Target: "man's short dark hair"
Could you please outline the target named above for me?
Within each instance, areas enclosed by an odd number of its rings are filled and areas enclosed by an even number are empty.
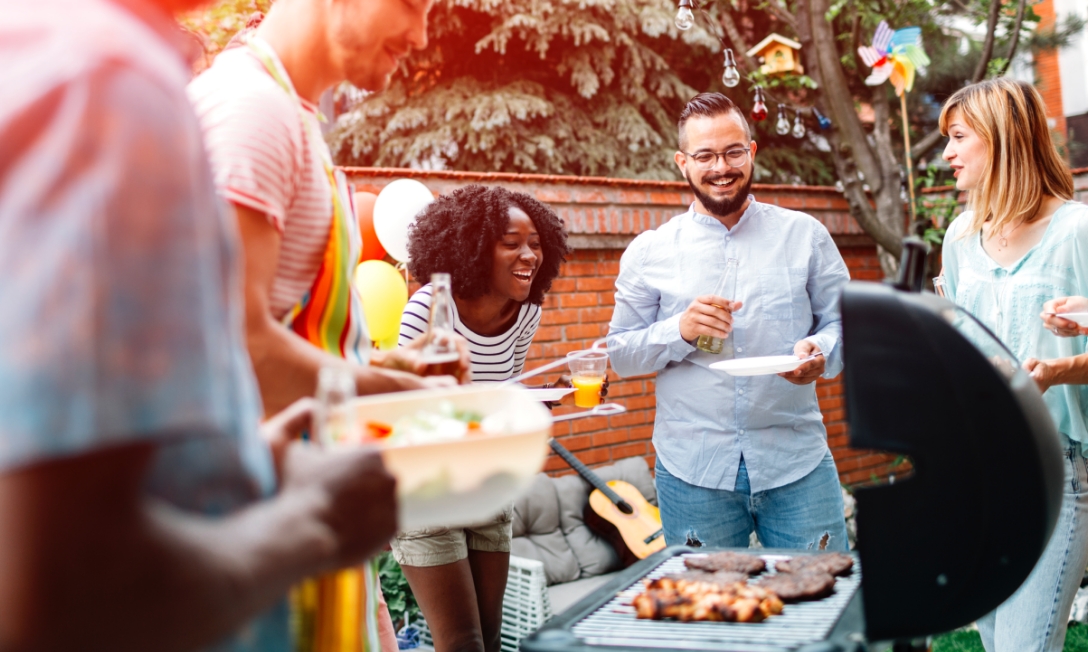
[[[723,94],[719,93],[700,93],[691,99],[681,112],[678,122],[678,139],[681,149],[686,149],[684,130],[687,121],[693,117],[715,117],[733,112],[737,115],[744,127],[747,140],[751,141],[751,131],[743,112],[733,101]]]

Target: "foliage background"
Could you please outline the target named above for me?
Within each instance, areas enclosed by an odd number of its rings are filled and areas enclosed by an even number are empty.
[[[873,89],[863,85],[869,70],[857,60],[856,46],[868,43],[879,20],[886,19],[895,27],[918,25],[933,63],[908,96],[907,111],[918,185],[948,182],[935,130],[940,104],[954,91],[973,80],[1003,73],[1014,49],[1034,51],[1059,46],[1085,27],[1074,20],[1047,33],[1038,32],[1031,0],[705,0],[694,29],[682,33],[674,27],[675,0],[437,0],[430,17],[430,45],[401,64],[387,92],[370,96],[350,88],[339,89],[329,142],[340,164],[679,180],[672,156],[675,149],[675,119],[684,103],[698,91],[723,91],[748,111],[752,105],[751,83],[768,85],[770,118],[753,126],[760,146],[755,179],[768,183],[837,185],[845,192],[856,219],[888,252],[897,252],[907,187],[899,103],[889,85]],[[209,57],[216,53],[252,12],[267,10],[272,0],[225,0],[185,18],[183,24],[197,35]],[[744,50],[773,32],[807,43],[803,57],[809,77],[761,78]],[[809,131],[803,140],[773,133],[778,101],[803,108]],[[723,47],[732,47],[747,81],[731,90],[720,82]],[[847,106],[829,107],[828,76],[844,79],[841,95],[849,95]],[[836,124],[829,132],[820,132],[809,108],[817,104]],[[815,52],[835,50],[834,69],[815,64]],[[829,38],[812,34],[809,26],[830,25]]]
[[[694,29],[682,33],[674,27],[675,4],[670,0],[439,0],[431,14],[430,46],[406,60],[386,93],[360,98],[354,92],[341,94],[347,111],[340,115],[329,140],[339,161],[345,164],[679,180],[672,158],[676,145],[675,120],[687,99],[702,90],[724,90],[747,111],[751,105],[747,85],[725,90],[720,81],[724,34],[717,19],[720,6],[708,5],[710,21],[700,20]],[[758,180],[783,183],[834,183],[826,157],[813,142],[777,137],[769,120],[758,125]],[[754,10],[742,29],[760,38],[777,28],[773,16]]]

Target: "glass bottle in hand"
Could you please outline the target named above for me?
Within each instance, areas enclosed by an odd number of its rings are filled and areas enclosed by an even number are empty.
[[[324,446],[341,443],[353,443],[359,440],[358,424],[351,409],[351,402],[356,396],[355,378],[349,366],[324,366],[319,370],[317,390],[315,394],[316,404],[313,419],[315,440]]]
[[[730,258],[726,262],[725,270],[713,295],[735,301],[736,286],[738,265],[737,259]],[[696,342],[696,346],[699,350],[716,355],[723,354],[731,356],[733,352],[732,341],[726,342],[724,338],[719,338],[707,335],[701,335]],[[723,306],[716,306],[723,308],[731,312],[730,308]]]
[[[454,305],[452,296],[450,275],[446,273],[436,273],[431,276],[432,294],[428,330],[421,358],[426,367],[423,375],[429,376],[442,375],[456,375],[460,366],[460,355],[454,341]]]

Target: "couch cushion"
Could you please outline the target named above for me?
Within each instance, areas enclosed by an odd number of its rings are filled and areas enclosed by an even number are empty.
[[[583,511],[587,503],[590,486],[577,475],[568,475],[554,479],[559,505],[560,528],[579,564],[581,577],[595,576],[617,569],[620,562],[619,557],[612,546],[585,525]]]
[[[581,579],[571,582],[551,586],[547,589],[553,614],[557,615],[565,611],[586,596],[603,585],[613,577],[616,573],[610,573]]]
[[[546,577],[549,584],[571,581],[578,578],[581,572],[578,560],[560,529],[559,502],[554,481],[544,474],[538,474],[529,490],[515,502],[512,527],[514,538],[511,543],[511,554],[540,561],[544,564]]]

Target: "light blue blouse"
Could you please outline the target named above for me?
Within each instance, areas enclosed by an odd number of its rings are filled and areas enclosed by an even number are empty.
[[[1068,201],[1054,213],[1041,241],[1021,259],[1009,267],[1001,267],[983,250],[980,233],[963,236],[972,215],[967,212],[951,224],[946,235],[943,256],[946,291],[955,303],[970,312],[994,332],[1021,362],[1032,357],[1042,360],[1084,354],[1088,345],[1088,338],[1081,336],[1069,338],[1058,337],[1048,330],[1040,317],[1045,301],[1065,296],[1088,296],[1088,205]],[[1088,385],[1057,385],[1047,390],[1042,396],[1058,430],[1083,446],[1088,443]]]

